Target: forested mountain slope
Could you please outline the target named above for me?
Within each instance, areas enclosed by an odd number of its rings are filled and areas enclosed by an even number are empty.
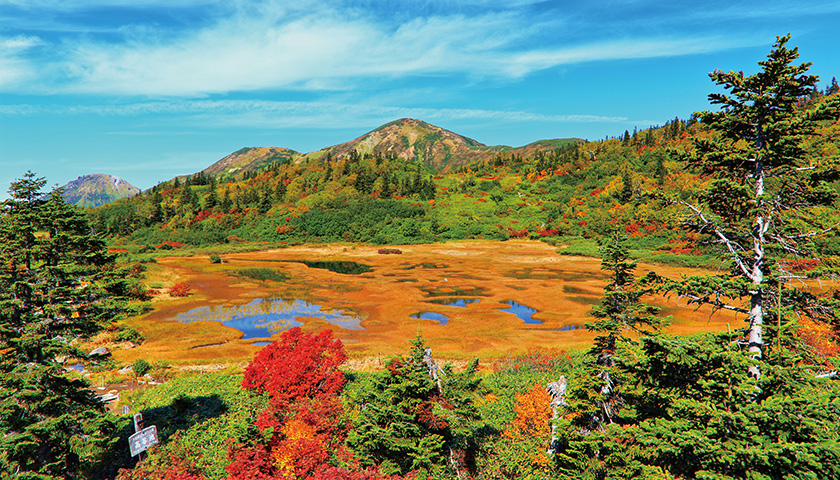
[[[454,134],[449,139],[460,139],[460,148],[481,153],[481,158],[441,173],[412,158],[402,158],[407,150],[378,150],[370,145],[384,146],[397,128],[428,128],[421,121],[401,120],[368,134],[368,151],[328,149],[322,154],[271,160],[261,169],[252,168],[239,179],[211,176],[211,168],[185,179],[160,184],[143,195],[93,210],[93,223],[100,232],[121,235],[138,244],[155,245],[167,239],[197,245],[234,239],[293,242],[346,240],[379,243],[412,243],[465,238],[550,238],[560,236],[594,236],[618,228],[663,255],[700,254],[705,247],[692,243],[692,234],[674,230],[675,199],[689,199],[701,194],[708,186],[708,177],[685,160],[694,147],[690,138],[704,138],[713,134],[697,121],[676,118],[664,125],[599,141],[567,140],[542,141],[515,149],[484,147]],[[807,143],[807,153],[817,161],[837,149],[837,123],[821,125],[820,135]],[[239,155],[265,159],[282,152],[270,149],[251,149]],[[839,220],[836,210],[822,210],[826,223]],[[811,108],[826,100],[820,95],[801,106]],[[837,248],[836,236],[825,241],[825,248]],[[432,152],[449,148],[426,143]],[[354,145],[360,148],[366,143],[361,140]]]

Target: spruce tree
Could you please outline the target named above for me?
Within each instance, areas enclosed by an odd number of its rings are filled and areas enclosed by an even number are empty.
[[[102,403],[95,398],[86,381],[67,378],[60,362],[67,358],[85,359],[86,355],[76,347],[78,340],[93,335],[123,310],[131,292],[129,274],[114,267],[113,257],[108,255],[101,240],[92,236],[88,222],[80,210],[64,202],[60,190],[54,190],[45,201],[40,191],[45,181],[28,171],[23,178],[11,184],[9,199],[3,202],[0,218],[0,253],[4,260],[0,275],[0,406],[0,472],[20,478],[85,478],[117,438],[113,437],[114,419],[105,413]]]
[[[750,358],[760,359],[765,351],[764,329],[769,310],[778,305],[793,308],[805,315],[819,315],[820,309],[807,306],[798,301],[802,297],[793,289],[784,289],[780,282],[795,275],[789,265],[800,258],[818,258],[813,241],[829,229],[822,222],[818,208],[834,206],[838,194],[829,183],[838,177],[837,158],[816,158],[809,155],[804,146],[815,136],[820,120],[836,121],[840,115],[840,98],[829,99],[808,110],[801,104],[817,81],[817,77],[806,73],[811,63],[792,64],[798,57],[798,48],[787,49],[788,36],[778,38],[758,73],[746,77],[742,72],[712,72],[709,77],[729,92],[709,94],[710,102],[724,107],[721,111],[700,113],[701,120],[713,133],[712,137],[695,139],[693,162],[712,182],[697,202],[682,201],[687,210],[684,226],[700,234],[704,241],[717,246],[723,257],[728,258],[728,269],[716,275],[692,277],[673,285],[674,290],[692,301],[744,313],[747,317],[746,341]],[[754,378],[761,377],[757,363],[749,368]]]
[[[415,469],[427,474],[436,467],[440,467],[445,461],[445,421],[434,414],[434,401],[439,389],[430,375],[424,360],[425,345],[420,339],[413,341],[410,357],[404,359],[392,358],[386,366],[386,372],[365,392],[363,409],[348,437],[348,443],[362,460],[363,465],[379,465],[384,474],[406,473]]]
[[[348,443],[366,466],[378,465],[384,474],[406,473],[415,470],[423,477],[431,473],[443,474],[447,462],[458,475],[464,469],[463,456],[473,453],[480,422],[472,398],[478,386],[477,361],[472,362],[463,372],[455,373],[449,364],[438,370],[420,335],[412,341],[409,358],[392,358],[386,366],[386,371],[366,388],[360,400],[363,406],[348,437]]]

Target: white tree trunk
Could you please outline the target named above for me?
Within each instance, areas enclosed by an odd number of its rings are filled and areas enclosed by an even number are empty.
[[[764,281],[762,269],[765,261],[764,241],[764,235],[769,225],[769,220],[760,214],[756,219],[754,230],[752,231],[753,241],[754,262],[749,277],[755,288],[750,293],[750,305],[748,339],[748,356],[753,359],[760,359],[762,355],[763,342],[762,338],[763,320],[763,299]],[[764,193],[764,167],[762,159],[757,159],[755,175],[756,187],[755,194],[757,204],[761,204],[760,198]],[[760,371],[757,365],[751,365],[748,369],[748,374],[755,379],[760,379]]]

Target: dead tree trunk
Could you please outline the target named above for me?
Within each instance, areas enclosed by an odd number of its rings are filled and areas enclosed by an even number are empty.
[[[557,449],[558,440],[556,432],[556,423],[558,418],[558,409],[562,406],[568,406],[565,400],[566,396],[566,388],[567,384],[565,376],[561,376],[556,382],[551,382],[546,386],[546,390],[551,398],[550,404],[552,409],[551,434],[548,452],[548,454],[554,454]]]

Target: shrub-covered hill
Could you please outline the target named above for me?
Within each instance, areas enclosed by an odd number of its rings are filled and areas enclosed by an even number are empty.
[[[616,228],[624,229],[642,247],[663,254],[699,254],[702,246],[693,245],[691,235],[673,231],[677,208],[672,201],[700,196],[708,186],[707,178],[684,159],[693,146],[691,139],[712,134],[697,121],[675,119],[665,125],[597,141],[572,140],[539,142],[514,150],[500,150],[448,173],[437,173],[414,159],[401,158],[396,152],[375,149],[326,152],[322,155],[301,157],[300,161],[272,162],[238,180],[217,178],[203,173],[161,184],[141,195],[92,210],[93,223],[99,231],[143,245],[156,245],[166,240],[198,245],[238,239],[284,242],[314,242],[349,241],[388,244],[424,243],[450,239],[531,237],[549,239],[560,236],[594,236]],[[824,125],[806,147],[815,163],[830,161],[838,153],[838,124]],[[840,221],[836,208],[821,212],[827,225]],[[829,237],[824,247],[838,249],[837,237]],[[824,100],[817,97],[801,107],[807,108]]]
[[[378,154],[387,155],[392,154],[399,158],[416,162],[433,172],[450,171],[456,168],[488,157],[498,152],[510,150],[510,147],[495,146],[489,147],[472,139],[416,119],[404,118],[386,124],[353,140],[308,154],[307,158],[319,158],[327,154],[334,158],[347,157],[353,151],[362,154]]]

